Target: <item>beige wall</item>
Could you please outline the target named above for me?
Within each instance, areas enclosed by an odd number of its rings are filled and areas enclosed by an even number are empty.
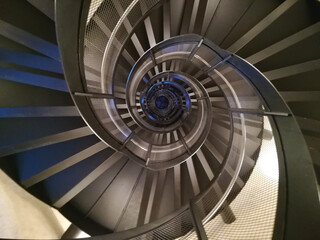
[[[63,217],[59,212],[40,201],[28,193],[8,177],[4,172],[0,170],[0,238],[21,238],[42,239],[49,238],[54,239],[59,239],[71,223]]]

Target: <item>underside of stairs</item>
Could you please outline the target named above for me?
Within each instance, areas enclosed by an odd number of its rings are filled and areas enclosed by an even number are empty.
[[[124,239],[129,236],[141,239],[192,239],[192,231],[200,240],[207,233],[209,239],[228,239],[228,235],[211,236],[213,231],[218,231],[217,218],[223,219],[221,224],[226,227],[237,224],[236,205],[244,195],[243,209],[250,205],[250,195],[261,195],[264,188],[268,194],[269,181],[259,184],[257,176],[268,141],[272,141],[277,152],[275,194],[276,204],[269,206],[274,217],[270,217],[271,235],[274,239],[289,239],[300,231],[293,228],[310,217],[312,223],[303,225],[306,229],[294,237],[315,236],[319,209],[315,179],[320,183],[320,34],[320,2],[299,0],[160,0],[123,1],[109,0],[76,1],[50,0],[1,0],[0,7],[0,169],[27,191],[47,204],[57,209],[75,225],[92,236],[107,236],[100,239]],[[304,198],[310,197],[310,206],[306,206],[305,213],[298,221],[292,208],[303,205]],[[283,230],[288,220],[290,229]],[[289,209],[286,215],[281,207]]]

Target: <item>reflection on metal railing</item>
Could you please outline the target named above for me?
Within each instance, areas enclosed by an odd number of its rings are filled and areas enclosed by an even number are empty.
[[[232,223],[237,217],[230,206],[237,198],[249,179],[259,155],[262,141],[264,120],[260,113],[266,109],[255,90],[243,74],[229,63],[233,55],[216,47],[212,42],[199,35],[186,35],[170,38],[158,44],[152,40],[151,28],[146,28],[150,48],[145,51],[138,37],[141,33],[137,29],[148,21],[155,9],[159,6],[158,1],[132,1],[129,5],[114,3],[119,20],[111,23],[107,14],[94,14],[87,27],[85,42],[84,63],[86,67],[86,84],[88,91],[108,95],[108,98],[91,98],[92,108],[98,121],[105,129],[108,136],[123,144],[120,150],[143,166],[155,170],[167,169],[192,160],[195,156],[205,168],[209,181],[205,190],[200,193],[195,170],[192,162],[188,168],[195,197],[190,199],[195,205],[203,224],[210,224],[220,213],[226,222]],[[189,206],[185,205],[182,212],[178,213],[160,225],[150,225],[139,232],[139,227],[135,233],[141,235],[135,239],[167,239],[177,238],[184,234],[186,239],[190,234],[194,224]],[[169,120],[162,114],[163,109],[152,102],[160,96],[168,102],[165,106],[173,106]],[[210,161],[216,162],[219,166],[216,172],[208,171]],[[100,40],[94,39],[96,44],[90,46],[90,39],[99,36]],[[170,101],[174,102],[180,108],[175,112],[175,107]],[[106,39],[100,33],[97,29],[103,29]],[[109,6],[105,5],[98,11],[106,10]],[[105,28],[108,23],[113,29]]]

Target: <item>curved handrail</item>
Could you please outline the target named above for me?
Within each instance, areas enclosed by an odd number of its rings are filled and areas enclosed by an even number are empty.
[[[276,115],[269,118],[273,130],[279,161],[279,191],[278,202],[274,233],[273,239],[314,239],[317,234],[320,238],[320,232],[318,228],[320,225],[320,209],[319,200],[317,192],[316,179],[310,155],[302,133],[290,109],[274,86],[271,83],[261,72],[249,63],[239,57],[235,56],[227,62],[238,70],[249,82],[256,91],[264,105],[267,106],[270,112],[289,113],[289,116],[285,117]]]
[[[320,219],[319,216],[319,200],[317,194],[317,190],[314,171],[312,165],[311,158],[309,154],[302,134],[297,124],[292,115],[288,117],[274,116],[271,117],[271,123],[277,147],[279,159],[279,195],[277,213],[274,234],[274,239],[296,239],[300,237],[306,239],[312,239],[319,233],[318,229]],[[58,40],[62,58],[65,74],[67,79],[79,79],[83,78],[83,62],[78,58],[81,54],[81,45],[74,46],[76,41],[78,44],[81,28],[83,32],[86,21],[81,16],[85,10],[84,6],[88,6],[88,0],[74,0],[70,1],[56,0],[56,13]],[[234,56],[227,61],[244,76],[254,88],[261,99],[270,111],[291,113],[288,107],[277,91],[269,81],[256,69],[252,66],[250,66],[237,56]],[[93,238],[96,239],[108,239],[106,235]],[[303,199],[303,206],[301,202]]]

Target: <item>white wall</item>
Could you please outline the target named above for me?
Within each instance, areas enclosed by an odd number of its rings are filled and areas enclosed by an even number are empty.
[[[59,212],[45,204],[28,193],[8,177],[4,172],[0,170],[0,238],[13,238],[49,239],[59,239],[71,223],[62,216]]]

